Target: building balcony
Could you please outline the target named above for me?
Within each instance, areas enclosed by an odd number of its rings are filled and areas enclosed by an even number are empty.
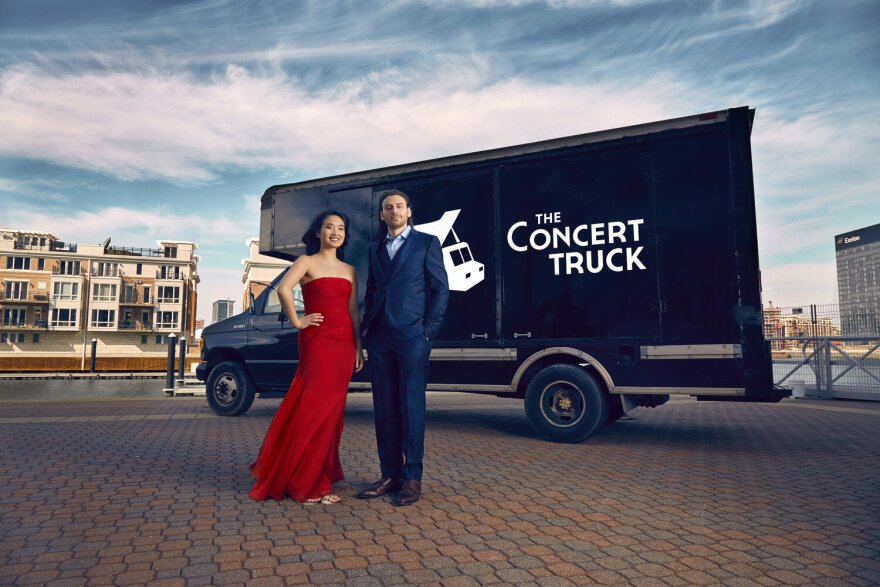
[[[123,277],[124,273],[120,268],[115,271],[103,271],[91,270],[89,273],[90,276],[100,278],[114,278],[118,279]]]
[[[118,330],[139,331],[152,331],[153,329],[151,322],[131,321],[121,321],[118,325]]]
[[[65,243],[61,241],[47,241],[43,238],[43,244],[39,244],[41,241],[34,242],[32,238],[17,239],[14,244],[14,250],[21,250],[46,251],[77,252],[77,244],[71,243]]]
[[[0,329],[25,330],[48,330],[48,321],[45,320],[29,321],[22,319],[20,320],[4,320],[0,321]]]
[[[188,281],[186,275],[182,272],[177,273],[158,270],[156,272],[156,279],[161,280],[184,281]]]
[[[142,295],[137,294],[129,296],[122,295],[119,300],[119,305],[124,306],[148,306],[152,307],[154,302],[151,298],[142,299]]]
[[[170,258],[176,258],[176,250],[166,249],[143,248],[129,247],[108,247],[105,252],[108,255],[132,256],[139,257]]]
[[[73,267],[75,269],[62,272],[58,266],[52,268],[52,275],[55,276],[83,277],[84,272],[77,267]]]
[[[45,293],[36,292],[25,295],[15,294],[7,295],[7,292],[0,291],[0,303],[7,304],[28,304],[49,305],[49,295]]]

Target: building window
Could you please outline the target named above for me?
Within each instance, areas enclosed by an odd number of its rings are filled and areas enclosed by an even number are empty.
[[[148,324],[150,320],[150,316],[149,312],[145,311],[143,312],[142,313],[142,321],[144,324]]]
[[[150,299],[151,289],[150,287],[144,287],[143,292],[144,290],[144,303],[150,303]]]
[[[58,270],[58,274],[67,275],[80,275],[80,266],[79,262],[71,261],[61,261]]]
[[[93,284],[93,294],[92,301],[101,302],[101,301],[108,302],[115,302],[117,298],[117,288],[116,284]]]
[[[28,257],[11,257],[7,257],[7,264],[6,268],[14,270],[30,270],[30,263],[31,259]]]
[[[73,301],[77,301],[79,298],[79,284],[70,282],[56,282],[54,285],[54,296],[56,300]]]
[[[156,344],[162,344],[164,341],[164,336],[162,335],[156,335],[156,336],[155,340]]]
[[[33,337],[33,343],[38,344],[40,341],[40,334],[38,333],[34,333],[32,339]]]
[[[142,275],[142,263],[137,263],[136,268],[136,274],[138,275]]]
[[[180,279],[180,266],[160,266],[158,277],[162,279]]]
[[[137,296],[136,285],[125,283],[122,298],[122,303],[137,303]]]
[[[45,259],[43,258],[38,258],[37,264],[37,268],[39,271],[43,271],[45,266]]]
[[[118,277],[120,273],[118,263],[98,262],[96,265],[96,269],[94,273],[95,276],[110,277]]]
[[[157,286],[157,301],[160,303],[180,303],[180,287],[174,286]]]
[[[2,325],[6,327],[13,326],[24,326],[26,321],[26,308],[4,308],[3,310]]]
[[[92,309],[91,327],[114,327],[116,320],[116,310],[106,310]]]
[[[29,282],[25,281],[7,281],[5,284],[5,299],[10,300],[26,300],[28,296],[28,290]]]
[[[9,341],[9,334],[4,332],[5,333],[0,333],[0,343],[8,343]]]
[[[142,335],[141,338],[141,344],[146,344],[148,341],[148,336],[146,335]]]
[[[72,327],[76,326],[77,320],[77,309],[63,309],[53,308],[52,313],[51,326],[56,327]]]
[[[178,326],[178,319],[179,313],[177,312],[164,311],[156,313],[157,328],[172,329],[176,329]]]

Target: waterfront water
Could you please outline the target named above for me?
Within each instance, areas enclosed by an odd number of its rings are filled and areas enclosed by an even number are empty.
[[[72,400],[114,398],[164,398],[169,397],[163,390],[165,383],[163,378],[150,379],[120,380],[6,380],[0,381],[0,400]]]

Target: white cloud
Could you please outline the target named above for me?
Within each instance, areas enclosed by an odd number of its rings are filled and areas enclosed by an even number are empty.
[[[124,241],[127,246],[154,246],[154,241],[182,239],[190,240],[203,244],[221,244],[233,241],[240,242],[248,235],[258,230],[259,215],[250,213],[233,217],[218,215],[195,214],[181,215],[171,213],[166,210],[144,210],[120,207],[109,207],[93,211],[81,211],[70,213],[64,210],[51,211],[44,209],[18,209],[12,215],[18,228],[53,232],[66,241],[89,243],[100,243],[109,235],[115,242]],[[136,239],[139,244],[130,242]]]
[[[0,72],[0,154],[44,160],[128,179],[161,178],[183,183],[210,181],[218,170],[229,166],[345,170],[391,164],[601,129],[688,113],[689,107],[681,101],[685,88],[662,75],[636,85],[604,83],[590,85],[530,83],[519,79],[484,84],[483,65],[471,61],[466,69],[457,61],[446,70],[432,72],[430,79],[395,70],[373,74],[317,92],[307,92],[292,78],[278,72],[259,76],[231,65],[223,76],[205,82],[183,73],[164,74],[154,71],[114,73],[83,73],[57,76],[26,66]]]

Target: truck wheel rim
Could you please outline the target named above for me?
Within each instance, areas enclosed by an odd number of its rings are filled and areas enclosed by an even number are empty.
[[[217,380],[214,386],[214,396],[218,403],[225,406],[233,403],[238,394],[238,385],[235,377],[228,373],[223,373]]]
[[[561,380],[550,383],[542,390],[540,398],[540,410],[545,421],[558,428],[569,428],[577,425],[583,418],[586,412],[586,398],[579,388],[567,381]]]

